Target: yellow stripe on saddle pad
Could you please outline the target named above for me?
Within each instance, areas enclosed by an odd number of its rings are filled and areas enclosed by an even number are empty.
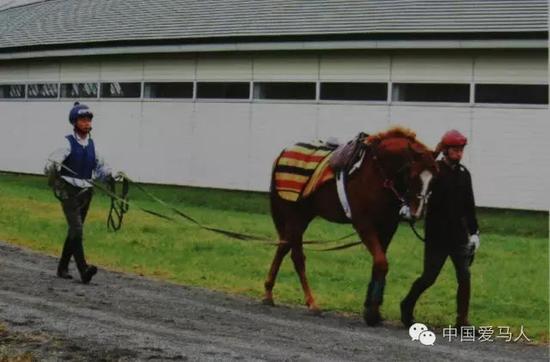
[[[309,196],[315,191],[323,184],[327,181],[333,179],[335,175],[332,169],[329,164],[330,157],[331,156],[327,157],[319,164],[314,173],[311,177],[308,183],[304,189],[302,195],[304,198]]]

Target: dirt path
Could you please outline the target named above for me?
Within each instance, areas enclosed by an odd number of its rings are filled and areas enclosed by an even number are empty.
[[[0,360],[3,353],[30,352],[39,360],[297,360],[321,361],[326,360],[362,361],[367,360],[455,360],[459,361],[486,360],[548,360],[547,348],[499,342],[487,343],[476,342],[444,341],[440,332],[434,346],[425,346],[416,341],[411,341],[406,330],[395,326],[368,329],[359,318],[350,318],[328,313],[320,317],[311,316],[303,308],[272,307],[262,306],[259,301],[230,296],[201,289],[181,286],[101,270],[90,285],[83,285],[75,281],[64,281],[53,276],[56,266],[56,259],[0,242],[0,321],[6,325],[8,332],[0,333]]]

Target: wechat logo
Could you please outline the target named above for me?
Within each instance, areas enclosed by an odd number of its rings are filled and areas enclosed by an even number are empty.
[[[409,334],[412,340],[413,341],[418,340],[422,345],[430,346],[434,344],[436,337],[433,332],[428,330],[427,326],[421,323],[414,323],[409,329]]]

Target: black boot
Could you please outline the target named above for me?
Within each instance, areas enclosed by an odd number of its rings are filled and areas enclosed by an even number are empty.
[[[401,321],[406,328],[408,328],[411,326],[416,323],[416,322],[413,315],[414,308],[414,304],[412,304],[406,299],[404,299],[400,304],[401,317]]]
[[[74,278],[72,276],[68,271],[69,270],[58,269],[57,272],[57,277],[64,279],[70,279]]]
[[[88,265],[81,273],[81,280],[83,284],[87,284],[91,281],[92,277],[96,274],[98,270],[96,266],[92,265]]]
[[[65,240],[61,256],[58,264],[57,273],[57,277],[64,279],[72,279],[72,276],[68,272],[69,263],[72,255],[71,241],[68,235]]]
[[[417,301],[420,297],[423,292],[429,287],[430,283],[426,283],[423,278],[418,278],[413,284],[409,292],[400,304],[401,316],[401,321],[405,327],[409,328],[413,324],[416,322],[414,318],[414,309]]]
[[[459,282],[457,292],[457,312],[456,327],[466,326],[470,326],[471,325],[468,319],[469,304],[470,296],[470,281],[468,280]]]

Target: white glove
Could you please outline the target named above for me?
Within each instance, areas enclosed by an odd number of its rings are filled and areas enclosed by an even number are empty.
[[[126,177],[125,173],[121,171],[118,171],[118,173],[117,171],[113,177],[117,180],[120,180],[125,177]]]
[[[477,251],[480,245],[480,242],[479,233],[475,233],[477,234],[472,234],[469,239],[469,245],[473,252],[474,253]]]
[[[410,220],[412,219],[412,215],[411,214],[410,209],[407,205],[403,205],[399,211],[399,215],[402,219],[406,220]]]

